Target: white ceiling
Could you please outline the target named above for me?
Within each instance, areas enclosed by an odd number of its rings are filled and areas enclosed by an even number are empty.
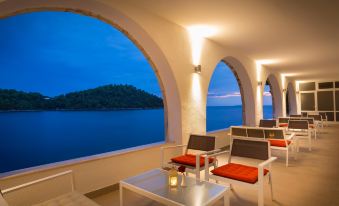
[[[188,0],[127,0],[138,7],[148,10],[153,13],[186,28],[190,26],[199,24],[217,27],[217,33],[209,38],[217,43],[239,51],[255,60],[269,59],[276,60],[276,63],[267,66],[270,68],[291,76],[291,78],[298,80],[328,78],[335,79],[339,79],[339,1],[333,0],[331,1],[293,0]]]

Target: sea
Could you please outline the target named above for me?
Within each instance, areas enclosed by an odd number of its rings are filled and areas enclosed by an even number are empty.
[[[126,110],[104,111],[40,111],[18,112],[0,112],[0,173],[23,169],[78,158],[105,153],[158,142],[163,142],[165,138],[164,113],[163,109],[148,109],[146,110]],[[242,106],[219,106],[217,107],[207,107],[207,131],[222,129],[227,128],[232,125],[242,125]],[[272,118],[272,106],[264,106],[264,118]]]

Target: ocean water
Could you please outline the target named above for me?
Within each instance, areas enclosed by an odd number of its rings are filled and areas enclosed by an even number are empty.
[[[0,173],[67,160],[92,155],[148,144],[158,142],[164,141],[165,134],[164,127],[164,113],[163,109],[155,109],[151,110],[131,110],[109,111],[53,111],[31,112],[0,112]],[[236,106],[232,107],[207,107],[207,127],[208,131],[219,129],[226,128],[232,125],[242,125],[242,111],[241,106]],[[271,108],[263,108],[268,118]]]
[[[207,131],[210,131],[222,129],[232,126],[242,125],[242,106],[240,105],[238,106],[223,106],[207,107],[206,119],[206,127]],[[263,113],[264,119],[269,119],[273,118],[272,111],[272,106],[270,105],[265,105],[263,108]]]

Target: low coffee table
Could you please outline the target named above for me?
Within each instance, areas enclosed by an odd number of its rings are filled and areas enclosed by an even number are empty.
[[[175,188],[170,188],[168,185],[168,172],[164,170],[160,169],[154,169],[138,175],[133,177],[128,178],[120,181],[120,206],[123,206],[123,190],[127,189],[141,195],[163,204],[167,205],[180,206],[199,206],[212,205],[220,199],[224,198],[224,205],[229,206],[229,187],[217,184],[204,181],[198,180],[192,177],[186,177],[186,187],[179,186]],[[179,184],[180,184],[182,176],[179,174]]]

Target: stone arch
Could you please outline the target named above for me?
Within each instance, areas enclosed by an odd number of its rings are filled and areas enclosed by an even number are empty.
[[[297,114],[297,103],[296,92],[294,86],[290,81],[287,86],[287,90],[286,90],[288,98],[288,103],[287,101],[289,108],[290,115],[291,114]]]
[[[270,74],[267,78],[266,82],[267,82],[270,88],[271,93],[272,97],[273,117],[276,118],[283,115],[282,106],[282,90],[280,87],[278,79],[274,74]]]
[[[247,71],[241,62],[235,58],[231,56],[229,56],[224,58],[220,61],[223,61],[231,70],[237,80],[241,96],[242,104],[242,112],[243,124],[251,126],[255,125],[255,106],[254,102],[255,102],[251,81],[247,72]],[[211,80],[211,75],[209,78],[209,83]]]
[[[18,0],[14,0],[1,3],[0,12],[0,19],[20,14],[32,12],[45,11],[52,11],[71,12],[96,18],[114,27],[119,30],[137,46],[147,59],[156,75],[160,86],[164,101],[165,123],[165,135],[166,141],[182,141],[179,139],[175,139],[181,137],[181,124],[177,124],[181,122],[181,116],[180,111],[181,103],[176,81],[172,72],[170,65],[161,49],[144,29],[130,18],[121,12],[97,1],[89,0],[76,1],[64,0],[57,1],[47,0],[26,1]]]

